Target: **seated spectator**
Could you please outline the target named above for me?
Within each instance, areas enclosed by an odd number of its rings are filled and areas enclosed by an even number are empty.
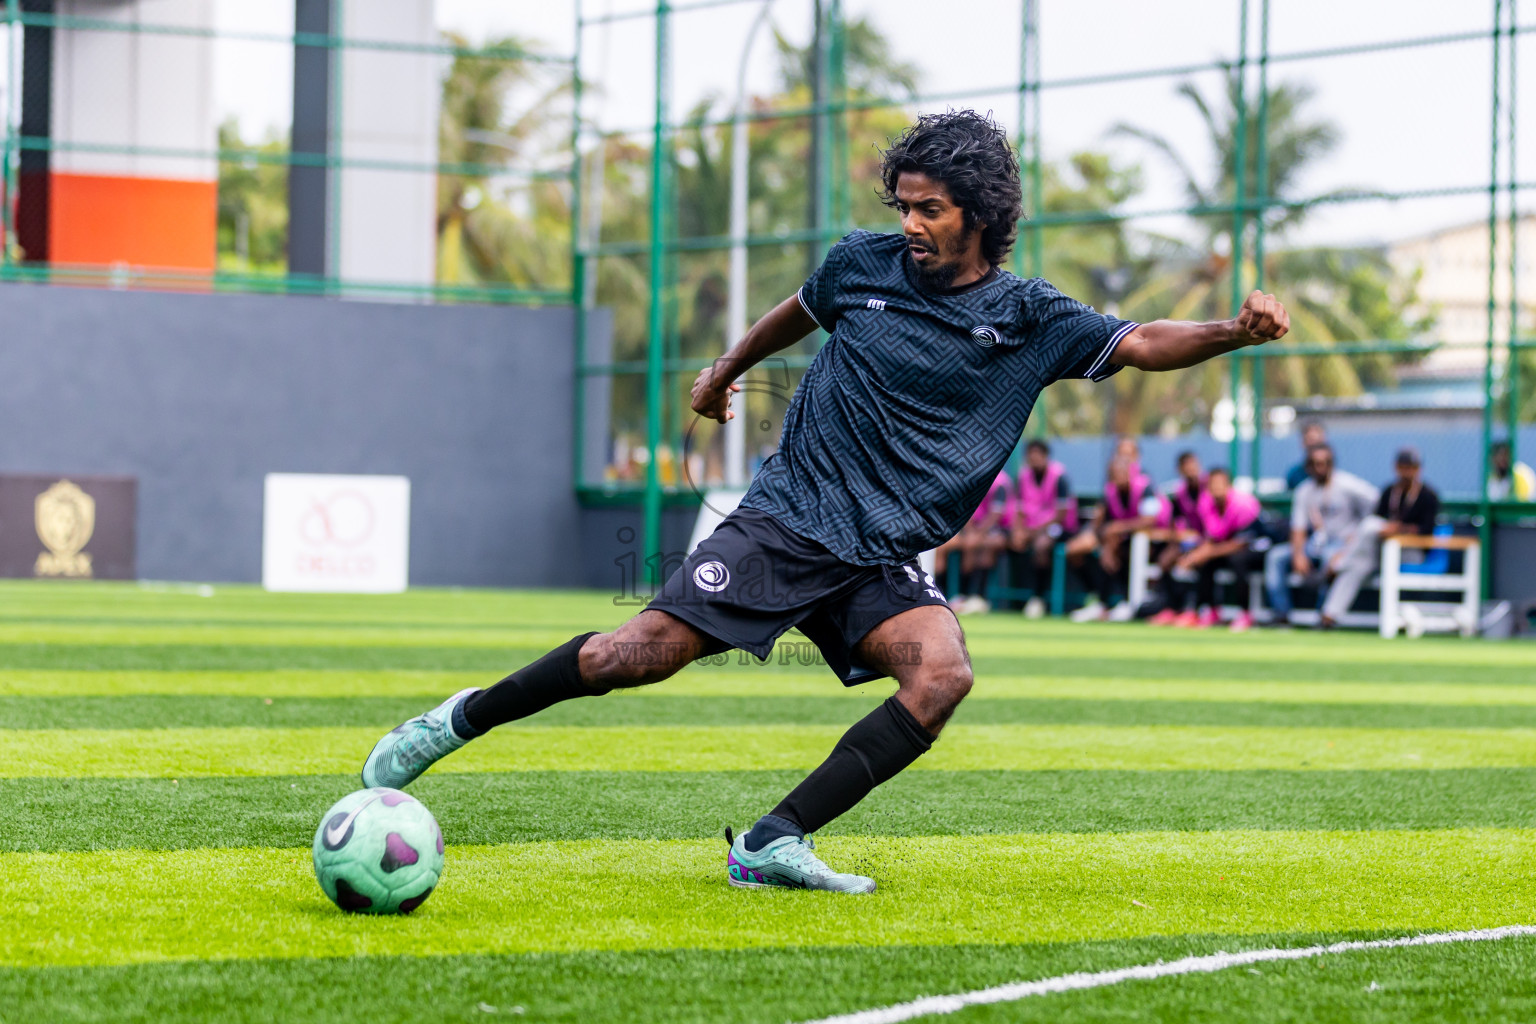
[[[1156,519],[1149,533],[1152,544],[1152,555],[1161,571],[1157,586],[1137,613],[1137,617],[1151,617],[1159,624],[1166,624],[1171,617],[1163,612],[1171,607],[1170,573],[1176,560],[1199,542],[1201,536],[1198,504],[1205,490],[1205,477],[1198,457],[1193,451],[1184,451],[1177,459],[1178,479],[1165,489]]]
[[[1132,478],[1145,478],[1150,480],[1141,468],[1141,452],[1138,439],[1128,435],[1122,435],[1117,438],[1112,460],[1125,460],[1129,465],[1130,474]]]
[[[1526,463],[1513,461],[1511,446],[1508,440],[1501,440],[1493,443],[1490,448],[1490,473],[1487,484],[1488,498],[1492,501],[1513,501],[1528,502],[1536,500],[1536,473]]]
[[[1285,477],[1286,491],[1294,491],[1308,478],[1307,454],[1315,447],[1327,444],[1326,430],[1320,422],[1313,420],[1304,424],[1301,433],[1303,452],[1303,459],[1288,470]]]
[[[1170,504],[1171,528],[1177,530],[1199,531],[1200,523],[1198,508],[1200,500],[1205,491],[1206,481],[1199,458],[1193,451],[1184,451],[1177,458],[1178,481],[1165,492]]]
[[[935,551],[935,575],[940,578],[947,568],[947,560],[951,552],[959,551],[961,559],[961,593],[951,600],[951,607],[959,614],[990,612],[990,604],[986,597],[988,580],[1001,552],[1006,546],[1015,515],[1015,500],[1012,480],[1004,470],[998,473],[982,502],[959,534]]]
[[[1025,606],[1026,618],[1041,618],[1045,613],[1044,595],[1049,592],[1052,580],[1054,549],[1061,538],[1077,528],[1077,513],[1064,465],[1050,459],[1050,448],[1043,440],[1030,440],[1026,448],[1025,464],[1019,473],[1015,512],[1009,542],[1010,549],[1022,557],[1025,570],[1025,585],[1032,593]]]
[[[1396,479],[1381,495],[1373,515],[1366,517],[1350,542],[1334,558],[1332,564],[1336,575],[1325,600],[1319,624],[1321,628],[1332,628],[1349,609],[1364,582],[1378,569],[1380,558],[1380,541],[1393,536],[1432,535],[1439,514],[1440,502],[1437,492],[1422,481],[1420,458],[1415,448],[1403,448],[1396,456]]]
[[[1248,574],[1254,557],[1254,546],[1259,536],[1258,522],[1261,506],[1256,497],[1233,489],[1230,474],[1224,467],[1210,471],[1206,489],[1200,496],[1198,510],[1201,537],[1194,546],[1178,555],[1168,574],[1170,605],[1151,621],[1155,624],[1171,624],[1184,627],[1207,628],[1219,622],[1215,597],[1215,575],[1222,569],[1230,570],[1236,577],[1237,602],[1243,609],[1232,624],[1232,630],[1241,632],[1251,628],[1253,621],[1247,609]]]
[[[1137,531],[1154,527],[1161,502],[1145,475],[1132,476],[1133,463],[1122,457],[1110,462],[1103,499],[1096,508],[1089,527],[1068,541],[1067,558],[1090,594],[1089,602],[1071,616],[1074,621],[1129,621],[1136,611],[1124,599],[1128,575],[1129,538]]]
[[[1277,544],[1269,550],[1265,562],[1265,587],[1276,625],[1287,623],[1292,609],[1289,576],[1292,572],[1320,586],[1325,582],[1326,572],[1337,564],[1337,558],[1354,537],[1364,519],[1374,510],[1379,494],[1376,488],[1350,473],[1335,468],[1333,451],[1329,445],[1323,444],[1310,449],[1307,462],[1309,478],[1298,487],[1293,497],[1289,544]]]

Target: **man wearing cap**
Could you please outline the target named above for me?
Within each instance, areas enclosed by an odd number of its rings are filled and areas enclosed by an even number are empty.
[[[1422,481],[1421,458],[1414,448],[1402,448],[1396,456],[1396,480],[1382,491],[1374,514],[1363,520],[1353,539],[1336,557],[1336,577],[1326,597],[1320,621],[1322,628],[1330,628],[1347,612],[1362,585],[1379,566],[1380,541],[1393,536],[1433,534],[1441,503],[1437,492]]]

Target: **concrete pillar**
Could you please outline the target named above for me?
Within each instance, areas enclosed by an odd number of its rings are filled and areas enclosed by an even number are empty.
[[[212,47],[210,38],[145,32],[62,29],[52,30],[50,134],[57,147],[48,160],[47,259],[56,264],[110,265],[211,272],[216,262],[217,161],[211,156],[166,155],[166,151],[211,153],[218,137],[212,94]],[[213,0],[55,0],[58,15],[123,23],[169,24],[211,30],[214,26]],[[123,151],[140,147],[160,153]]]
[[[295,163],[290,167],[288,184],[289,198],[288,266],[290,274],[326,277],[330,271],[328,255],[330,172],[322,161],[330,154],[333,48],[321,45],[296,45],[294,50],[291,152],[296,159],[312,158],[316,163]],[[300,35],[331,36],[332,26],[332,0],[295,0],[295,32]]]
[[[333,133],[343,160],[414,164],[429,167],[437,163],[441,82],[449,58],[439,55],[346,46],[337,51],[338,93],[334,105],[339,121]],[[430,285],[435,281],[437,177],[433,171],[343,165],[332,195],[337,206],[339,233],[335,249],[338,273],[344,282],[402,285]],[[434,0],[334,0],[334,26],[345,38],[378,42],[431,44],[438,41]]]

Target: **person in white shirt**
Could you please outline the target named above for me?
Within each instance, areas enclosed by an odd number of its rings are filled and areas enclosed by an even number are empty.
[[[1320,584],[1330,572],[1336,572],[1341,557],[1365,518],[1373,513],[1380,495],[1377,488],[1353,474],[1335,468],[1333,448],[1324,443],[1309,449],[1307,460],[1308,478],[1294,491],[1289,544],[1274,545],[1267,554],[1265,564],[1265,588],[1276,624],[1287,623],[1292,609],[1289,579],[1291,572]]]

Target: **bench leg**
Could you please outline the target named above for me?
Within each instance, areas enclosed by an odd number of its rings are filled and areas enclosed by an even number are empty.
[[[1400,627],[1401,546],[1389,539],[1382,547],[1380,579],[1380,635],[1385,638],[1395,638]]]
[[[1150,551],[1150,539],[1145,532],[1139,531],[1131,537],[1129,557],[1129,575],[1127,599],[1132,609],[1139,609],[1147,598],[1148,566]]]
[[[1060,617],[1065,614],[1065,597],[1067,566],[1066,554],[1067,538],[1063,537],[1054,547],[1053,556],[1053,570],[1049,605],[1052,616]]]
[[[1464,565],[1463,574],[1466,581],[1462,604],[1461,633],[1464,637],[1476,636],[1481,605],[1481,556],[1479,544],[1473,544],[1464,552]]]

